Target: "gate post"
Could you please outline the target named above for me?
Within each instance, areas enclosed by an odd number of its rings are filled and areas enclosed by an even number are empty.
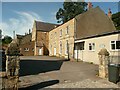
[[[108,53],[107,49],[103,48],[103,50],[102,48],[98,54],[100,64],[99,62],[99,77],[103,78],[107,78],[108,76],[108,71],[109,57],[109,51]]]
[[[4,77],[2,83],[3,86],[5,86],[1,88],[4,90],[4,89],[7,90],[7,89],[14,90],[18,90],[18,86],[19,74],[19,64],[20,60],[19,55],[20,52],[18,44],[13,40],[9,45],[6,51],[6,76],[8,77]]]

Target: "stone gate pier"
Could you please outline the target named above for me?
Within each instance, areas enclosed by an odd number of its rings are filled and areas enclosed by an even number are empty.
[[[20,70],[19,63],[20,62],[19,53],[20,52],[19,49],[18,44],[13,40],[9,45],[6,51],[6,76],[2,78],[2,90],[18,90],[18,86],[19,76],[19,68]]]
[[[100,65],[99,63],[99,77],[104,78],[108,78],[108,71],[109,57],[109,51],[108,53],[107,49],[103,48],[103,50],[102,48],[98,54],[99,58]]]

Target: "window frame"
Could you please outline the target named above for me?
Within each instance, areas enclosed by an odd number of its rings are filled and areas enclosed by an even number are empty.
[[[62,53],[62,42],[60,40],[60,49],[59,47],[60,51],[59,49],[61,55]]]
[[[119,41],[120,43],[120,40],[111,40],[110,43],[110,50],[113,51],[120,51],[120,49],[116,49],[116,44],[117,46],[116,42]],[[112,49],[112,44],[115,44],[115,49]],[[111,42],[114,41],[114,43]]]
[[[29,51],[29,48],[24,48],[24,51],[27,52]]]
[[[68,40],[66,40],[65,49],[65,54],[68,55],[69,51],[68,52],[69,44]]]
[[[60,37],[62,37],[62,28],[60,31]]]
[[[88,45],[88,49],[89,51],[95,51],[95,43],[89,43]],[[91,50],[90,50],[90,46],[91,46]],[[90,44],[91,44],[92,45],[90,45]]]
[[[66,35],[70,34],[69,33],[69,25],[67,25],[66,28]]]

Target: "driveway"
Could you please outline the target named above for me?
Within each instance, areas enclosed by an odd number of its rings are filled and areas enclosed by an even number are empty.
[[[23,89],[36,89],[38,90],[39,88],[48,87],[52,88],[56,87],[58,88],[62,87],[59,85],[65,86],[61,84],[69,84],[71,83],[82,82],[91,84],[91,85],[87,85],[90,86],[86,88],[89,88],[92,84],[92,82],[100,82],[96,84],[102,84],[100,85],[95,85],[99,87],[102,86],[104,88],[116,87],[118,86],[109,82],[105,79],[102,79],[97,76],[98,72],[98,65],[91,64],[83,62],[67,61],[62,58],[53,57],[45,56],[30,56],[28,57],[21,57],[20,66],[21,67],[20,72],[20,80],[21,82],[19,84],[22,90]],[[93,83],[93,87],[93,89],[95,84]],[[75,87],[80,87],[82,86],[77,86]],[[58,85],[59,86],[54,86],[54,85]],[[101,85],[105,83],[105,85]],[[75,85],[73,84],[74,87]],[[72,86],[71,84],[70,86]],[[68,86],[67,88],[69,88]]]

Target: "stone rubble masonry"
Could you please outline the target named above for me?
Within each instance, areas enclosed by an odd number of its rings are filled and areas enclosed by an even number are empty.
[[[99,65],[99,77],[103,78],[107,78],[108,76],[108,71],[109,57],[109,52],[104,48],[102,49],[101,49],[99,53],[98,52],[100,64]]]

